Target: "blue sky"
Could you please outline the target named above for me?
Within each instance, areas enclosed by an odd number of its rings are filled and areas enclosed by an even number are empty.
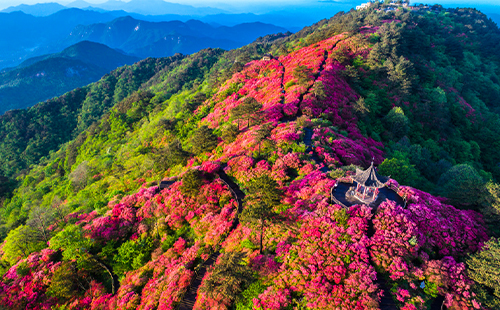
[[[262,13],[273,10],[288,9],[292,7],[303,8],[321,8],[329,10],[345,10],[368,0],[351,1],[353,0],[318,0],[314,1],[308,0],[220,0],[168,0],[168,2],[172,2],[197,6],[209,6],[221,8],[229,11],[242,12],[249,12]],[[454,7],[459,6],[472,7],[476,7],[480,9],[486,9],[500,12],[500,1],[484,0],[478,0],[474,1],[468,0],[436,0],[432,1],[413,1],[417,3],[421,2],[431,4],[439,3],[445,6],[450,6]],[[0,0],[0,9],[21,4],[31,4],[45,2],[58,2],[65,5],[73,0]],[[106,0],[86,0],[86,2],[93,3],[101,3]]]

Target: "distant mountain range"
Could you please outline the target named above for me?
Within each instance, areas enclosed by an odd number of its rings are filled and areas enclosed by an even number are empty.
[[[57,12],[69,8],[58,3],[38,3],[33,5],[22,4],[17,6],[12,6],[0,11],[4,13],[9,13],[18,11],[35,16],[48,16],[53,14]]]
[[[29,107],[39,102],[62,94],[75,88],[80,87],[99,80],[102,76],[118,67],[136,62],[139,58],[125,55],[102,44],[86,41],[82,41],[68,48],[59,53],[46,55],[26,60],[16,68],[7,69],[0,73],[0,115],[8,110]]]
[[[9,31],[0,31],[0,68],[11,67],[16,66],[28,58],[45,54],[59,52],[63,49],[57,43],[67,37],[70,33],[72,29],[81,24],[86,25],[111,21],[117,17],[108,13],[101,13],[76,9],[67,9],[45,17],[37,17],[20,12],[4,13],[0,13],[0,29],[9,29]]]
[[[286,29],[262,23],[253,23],[243,24],[231,27],[214,27],[199,21],[191,20],[184,23],[179,21],[161,22],[156,23],[137,20],[128,16],[119,18],[107,23],[103,23],[86,26],[78,26],[71,32],[70,36],[63,41],[63,45],[69,45],[82,40],[87,40],[101,43],[113,48],[117,48],[131,54],[143,58],[150,56],[155,57],[169,56],[177,53],[190,54],[206,47],[229,49],[235,48],[250,43],[258,37],[273,33],[286,32]]]
[[[36,16],[47,16],[64,9],[70,8],[89,9],[111,11],[121,11],[130,12],[147,15],[164,15],[169,14],[178,15],[201,16],[217,14],[228,13],[227,11],[210,7],[196,7],[175,3],[171,3],[160,0],[133,0],[128,2],[113,0],[98,4],[92,4],[82,0],[78,0],[64,6],[58,3],[41,3],[33,5],[27,5],[23,4],[10,7],[1,11],[6,13],[19,11]]]
[[[177,52],[184,53],[191,53],[207,47],[217,47],[228,49],[236,48],[249,43],[261,36],[281,32],[286,32],[287,29],[271,25],[259,23],[247,24],[231,27],[219,27],[199,22],[188,21],[184,23],[179,21],[153,23],[125,16],[129,14],[123,11],[101,12],[73,8],[63,10],[48,16],[38,17],[17,11],[9,13],[0,13],[0,29],[10,29],[0,33],[0,69],[8,67],[15,67],[28,58],[58,52],[67,47],[84,40],[102,43],[114,48],[118,48],[141,57],[158,56],[168,56]],[[170,44],[161,41],[171,40]],[[141,18],[142,15],[132,14]],[[152,55],[149,51],[155,51]]]
[[[161,15],[166,14],[189,15],[198,15],[200,16],[225,13],[229,12],[219,9],[210,7],[196,7],[175,3],[166,2],[162,0],[132,0],[128,2],[112,0],[99,4],[91,4],[81,0],[79,0],[67,5],[67,7],[74,7],[81,8],[94,7],[110,11],[117,10],[123,10],[127,12],[131,12],[148,15]]]

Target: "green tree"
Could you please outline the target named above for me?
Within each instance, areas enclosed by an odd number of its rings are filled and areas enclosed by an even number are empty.
[[[89,250],[94,246],[94,242],[84,236],[82,229],[76,225],[67,225],[65,229],[56,234],[55,236],[50,239],[50,248],[56,250],[62,250],[63,259],[69,261],[76,260],[78,265],[81,266],[85,265],[87,263]]]
[[[392,57],[385,62],[384,65],[387,70],[389,79],[393,84],[398,89],[400,94],[405,96],[409,94],[413,83],[413,76],[412,72],[413,66],[409,60],[402,56],[398,57],[400,58],[394,59]]]
[[[237,126],[233,124],[226,124],[222,129],[222,139],[227,143],[231,143],[235,141],[237,137],[240,132]]]
[[[24,258],[33,252],[41,250],[45,247],[46,243],[41,242],[35,238],[36,233],[33,228],[27,225],[21,225],[15,229],[11,230],[6,237],[3,249],[4,254],[3,259],[12,265],[16,263],[20,258]]]
[[[491,231],[498,236],[500,233],[500,228],[498,224],[500,221],[500,184],[489,181],[485,187],[485,192],[482,198],[480,209],[482,214]]]
[[[401,107],[394,107],[386,116],[384,119],[385,121],[386,127],[393,135],[395,140],[398,140],[404,136],[408,133],[410,124],[409,119],[405,116],[404,112]]]
[[[203,180],[200,171],[196,169],[192,169],[188,171],[187,171],[183,177],[182,179],[182,183],[180,187],[181,192],[185,195],[194,197],[193,196],[197,195],[200,189],[203,184]]]
[[[167,146],[163,148],[158,151],[157,156],[156,163],[161,167],[159,168],[166,167],[172,167],[179,164],[185,164],[190,153],[184,150],[181,143],[178,139],[174,139],[174,140],[170,142]]]
[[[313,74],[312,69],[304,65],[298,65],[293,71],[293,77],[296,78],[299,84],[304,85],[308,83],[312,78]]]
[[[317,98],[321,100],[325,98],[326,98],[326,94],[324,85],[322,81],[318,80],[316,81],[315,81],[311,90],[312,92],[316,97]]]
[[[219,259],[219,263],[212,269],[208,278],[204,281],[204,285],[201,289],[201,291],[206,293],[209,297],[216,298],[222,296],[230,300],[234,300],[241,292],[243,286],[251,281],[252,277],[252,269],[244,262],[245,254],[240,252],[232,252],[228,253],[223,253]]]
[[[64,261],[71,261],[75,260],[78,268],[91,270],[98,266],[102,268],[109,275],[112,295],[115,293],[119,286],[118,278],[114,273],[112,268],[104,262],[96,255],[93,253],[94,241],[85,237],[81,228],[76,225],[69,225],[50,240],[50,248],[56,250],[61,250]]]
[[[401,184],[408,185],[412,185],[416,184],[419,174],[414,165],[411,165],[405,153],[401,153],[397,151],[393,158],[389,158],[385,159],[383,163],[378,166],[378,172],[382,175],[390,176],[392,178],[396,180]]]
[[[239,105],[232,109],[230,113],[232,118],[238,120],[238,129],[239,127],[239,120],[242,119],[247,120],[247,127],[250,127],[250,122],[259,120],[261,116],[260,110],[262,109],[262,104],[258,103],[256,99],[252,97],[246,97],[243,102]]]
[[[197,154],[213,151],[212,150],[217,147],[218,143],[218,137],[214,134],[212,129],[205,125],[203,125],[196,131],[192,138],[191,142],[193,147],[193,151]]]
[[[461,164],[453,167],[441,176],[438,182],[438,190],[440,194],[449,199],[451,204],[464,207],[477,206],[485,192],[484,181],[475,169],[469,165],[465,164]]]
[[[117,274],[123,274],[128,271],[135,270],[143,266],[150,258],[151,251],[153,246],[153,241],[147,238],[143,238],[136,240],[129,240],[122,244],[118,249],[118,253],[113,257],[114,265],[113,264],[114,270]]]
[[[261,149],[261,143],[265,141],[271,137],[272,129],[273,127],[271,123],[268,123],[261,125],[259,129],[255,131],[255,139],[258,145],[258,153],[260,157]]]
[[[263,234],[268,221],[272,221],[278,215],[273,212],[273,207],[279,204],[281,200],[281,195],[282,191],[278,189],[278,185],[276,181],[267,175],[262,175],[251,181],[248,188],[248,194],[245,199],[246,207],[243,211],[241,217],[244,222],[260,226],[260,253],[262,253],[263,247]]]
[[[500,303],[500,240],[493,238],[487,242],[481,251],[472,255],[467,259],[468,275],[475,283],[473,290],[476,294],[476,298],[480,301],[482,305],[490,309],[500,309]]]
[[[59,302],[63,303],[68,301],[77,294],[78,287],[77,284],[79,281],[76,274],[75,267],[72,262],[64,261],[54,273],[51,279],[50,284],[47,290],[47,295],[53,297],[57,298]]]

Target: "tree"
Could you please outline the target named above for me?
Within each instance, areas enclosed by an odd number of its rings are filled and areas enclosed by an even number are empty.
[[[353,108],[356,113],[360,115],[365,115],[370,112],[370,110],[366,103],[364,98],[362,97],[361,97],[353,104]]]
[[[5,243],[3,247],[4,256],[3,257],[8,263],[12,265],[18,262],[19,258],[23,258],[36,251],[43,249],[47,244],[36,240],[35,235],[33,228],[27,225],[21,225],[15,229],[10,231],[5,239]]]
[[[483,215],[486,222],[489,226],[491,231],[496,235],[500,234],[500,228],[498,224],[500,221],[500,184],[489,181],[485,187],[486,190],[482,198],[480,209]]]
[[[197,130],[192,138],[191,142],[193,147],[193,151],[197,154],[199,154],[212,151],[218,144],[218,137],[214,134],[212,129],[205,125],[203,125]]]
[[[293,71],[293,77],[297,79],[298,83],[302,85],[307,84],[311,79],[313,74],[312,73],[312,69],[304,65],[298,65]]]
[[[207,99],[205,94],[200,92],[198,92],[189,100],[185,102],[184,106],[183,104],[183,109],[187,109],[189,112],[193,112],[194,111]]]
[[[202,286],[201,291],[206,293],[210,297],[215,299],[219,295],[230,300],[234,300],[239,295],[242,290],[242,286],[250,282],[252,278],[252,269],[244,263],[245,254],[241,252],[232,252],[228,253],[223,253],[208,278],[204,281],[204,285]]]
[[[249,184],[248,193],[245,199],[246,207],[242,213],[242,220],[247,223],[260,225],[260,253],[262,253],[263,247],[263,235],[266,224],[266,221],[272,221],[276,215],[273,211],[272,208],[280,203],[282,190],[278,189],[278,185],[276,181],[267,175],[263,175],[256,178]]]
[[[174,139],[174,140],[170,142],[167,146],[159,150],[158,155],[156,162],[162,167],[171,167],[180,164],[184,164],[189,156],[189,152],[184,150],[181,143],[178,139]]]
[[[385,121],[386,127],[393,135],[395,140],[398,140],[407,134],[409,130],[409,125],[410,123],[408,119],[405,115],[401,107],[394,107],[386,116],[384,119]]]
[[[400,94],[404,96],[408,95],[411,89],[413,81],[413,76],[412,72],[413,66],[411,62],[402,56],[396,59],[392,59],[392,57],[385,62],[384,65],[387,70],[389,79],[398,89]]]
[[[260,117],[260,111],[262,108],[262,104],[258,103],[256,99],[252,97],[246,97],[242,103],[236,107],[231,110],[231,117],[238,120],[238,129],[239,127],[239,120],[244,119],[248,121],[247,127],[250,127],[250,121],[257,121]]]
[[[393,158],[387,158],[380,164],[378,168],[378,172],[382,175],[390,176],[392,178],[398,181],[398,183],[405,185],[412,185],[416,184],[419,174],[414,165],[411,165],[405,153],[403,153],[396,151]]]
[[[48,228],[53,223],[55,219],[53,210],[46,208],[41,207],[36,205],[30,212],[29,218],[27,222],[27,225],[33,228],[33,232],[35,233],[35,238],[46,243],[48,242],[50,238]]]
[[[88,161],[83,161],[70,173],[68,177],[71,181],[71,183],[75,190],[80,190],[86,187],[90,174],[91,169],[88,163]]]
[[[270,138],[272,131],[272,127],[273,127],[271,123],[268,123],[264,124],[256,131],[255,136],[256,141],[258,145],[258,153],[260,157],[261,149],[261,145],[263,141],[265,141]]]
[[[312,92],[315,96],[317,98],[321,100],[325,98],[326,98],[326,94],[324,85],[322,81],[316,80],[318,81],[315,81],[312,88]]]
[[[58,299],[58,301],[63,303],[68,301],[77,294],[78,287],[77,286],[78,280],[76,274],[75,267],[72,262],[64,261],[54,273],[50,281],[50,284],[47,290],[47,295]]]
[[[182,179],[182,183],[180,187],[181,192],[185,195],[190,196],[194,196],[198,193],[200,189],[203,184],[203,182],[200,171],[196,169],[192,169],[188,171],[187,171],[183,177]]]
[[[485,243],[484,248],[479,252],[472,255],[467,259],[468,275],[475,283],[473,290],[476,294],[476,298],[480,301],[482,305],[490,309],[500,309],[500,272],[500,239],[493,238]]]
[[[92,252],[95,242],[95,241],[85,237],[81,228],[76,225],[68,225],[60,232],[53,237],[50,241],[50,248],[56,250],[62,250],[62,256],[65,261],[71,261],[75,260],[78,268],[81,269],[93,269],[97,265],[106,271],[110,278],[111,290],[113,295],[118,290],[119,286],[118,277],[114,274],[113,269],[104,262],[96,255]]]
[[[238,126],[231,124],[226,124],[222,129],[222,139],[227,143],[231,143],[235,141],[240,131],[239,130]]]
[[[440,194],[449,199],[451,204],[464,207],[476,206],[480,202],[485,191],[484,181],[475,169],[469,165],[465,164],[461,164],[453,167],[441,176],[438,182],[438,190]]]

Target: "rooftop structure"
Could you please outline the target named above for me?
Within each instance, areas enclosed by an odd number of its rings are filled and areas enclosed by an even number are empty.
[[[384,187],[389,178],[379,175],[375,169],[372,162],[370,166],[367,170],[356,169],[356,175],[351,178],[357,183],[357,184],[352,197],[360,201],[366,204],[376,201],[379,193],[379,189]]]

